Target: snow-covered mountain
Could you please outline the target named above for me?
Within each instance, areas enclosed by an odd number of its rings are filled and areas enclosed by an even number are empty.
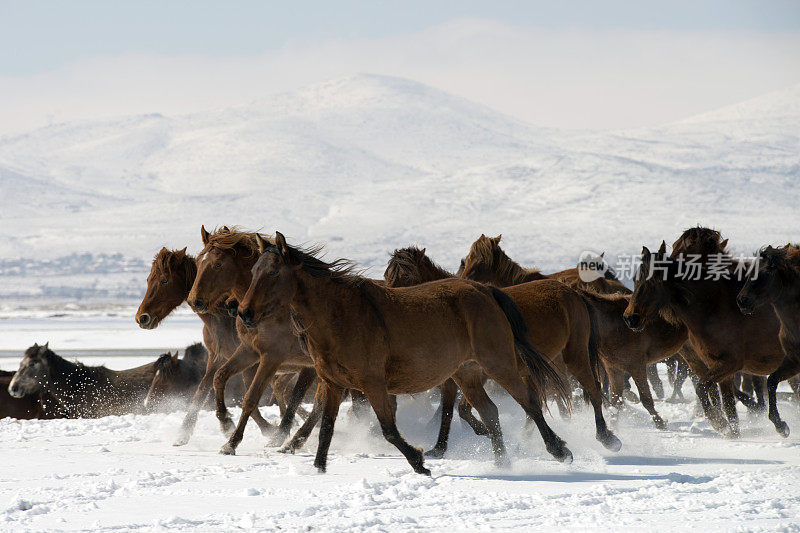
[[[636,253],[643,243],[655,245],[663,238],[671,241],[684,227],[700,223],[720,228],[742,252],[800,237],[800,86],[661,127],[613,132],[571,132],[537,128],[468,101],[409,80],[373,75],[359,75],[264,99],[239,107],[182,116],[147,115],[102,122],[70,122],[0,139],[0,222],[0,296],[64,294],[65,287],[82,287],[81,293],[134,297],[144,278],[131,264],[145,264],[160,246],[199,248],[199,227],[228,224],[282,231],[297,241],[328,242],[330,255],[349,257],[374,268],[370,274],[380,276],[390,249],[414,243],[426,246],[431,256],[453,267],[477,235],[504,233],[504,244],[513,258],[548,269],[570,267],[583,249],[606,250],[610,255]],[[109,273],[39,275],[61,258],[77,253],[102,254]],[[122,254],[124,266],[113,266],[112,254]],[[24,275],[10,265],[27,265]]]

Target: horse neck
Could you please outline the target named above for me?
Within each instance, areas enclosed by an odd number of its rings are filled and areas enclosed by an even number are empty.
[[[789,334],[794,342],[800,343],[800,277],[796,276],[789,277],[789,282],[784,284],[777,299],[772,304],[772,305],[780,321],[785,334]]]
[[[420,266],[422,266],[421,270],[425,273],[424,277],[426,278],[425,281],[432,281],[451,278],[455,277],[455,275],[441,267],[437,265],[431,261],[427,261]]]
[[[215,352],[223,351],[223,355],[230,356],[235,348],[238,344],[238,336],[236,332],[236,318],[232,317],[225,310],[215,311],[207,312],[199,315],[204,325],[208,330],[213,340]]]

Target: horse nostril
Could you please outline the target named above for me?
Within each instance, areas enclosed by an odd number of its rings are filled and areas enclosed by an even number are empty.
[[[145,313],[145,314],[140,315],[139,319],[139,323],[142,325],[146,325],[149,323],[150,319],[149,315]]]

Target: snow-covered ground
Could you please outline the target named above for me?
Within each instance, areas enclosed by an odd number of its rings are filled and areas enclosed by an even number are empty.
[[[333,439],[328,474],[318,475],[312,467],[316,431],[303,451],[291,457],[263,447],[264,439],[252,423],[235,458],[216,453],[223,440],[212,411],[202,412],[194,438],[183,448],[172,447],[182,413],[113,417],[96,420],[0,421],[0,530],[18,531],[93,530],[353,530],[548,530],[559,529],[684,530],[702,525],[703,530],[800,531],[800,418],[797,404],[782,400],[779,407],[794,432],[786,441],[777,436],[767,418],[739,411],[744,420],[741,440],[724,440],[693,414],[693,403],[657,403],[657,408],[669,422],[668,431],[655,431],[642,407],[634,404],[622,412],[606,411],[624,445],[618,454],[608,452],[593,439],[593,419],[588,409],[578,407],[571,420],[562,420],[554,408],[551,425],[568,443],[576,458],[572,465],[560,465],[547,454],[538,435],[525,432],[522,411],[504,395],[496,395],[512,466],[494,467],[489,440],[476,436],[457,420],[453,426],[451,446],[445,459],[427,461],[434,475],[430,478],[413,474],[405,460],[369,424],[352,419],[343,405]],[[432,446],[437,429],[428,424],[435,408],[421,398],[401,398],[398,414],[400,429],[413,444]],[[62,321],[62,329],[71,329],[72,348],[93,343],[98,331],[79,320]],[[103,357],[99,352],[82,360],[122,368],[150,361],[154,356]],[[117,334],[117,346],[136,349],[135,324]],[[277,408],[261,408],[272,422],[278,419]],[[180,320],[162,327],[183,329]],[[684,390],[688,399],[694,397],[688,384]],[[14,366],[4,357],[1,368]]]

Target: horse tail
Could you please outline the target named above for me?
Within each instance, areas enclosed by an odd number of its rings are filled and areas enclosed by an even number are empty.
[[[548,390],[552,392],[568,406],[570,405],[570,395],[566,384],[562,377],[536,349],[530,343],[528,339],[529,327],[519,307],[510,296],[497,287],[489,286],[493,297],[506,317],[513,332],[515,346],[519,355],[531,373],[531,385],[541,405],[545,404]]]

